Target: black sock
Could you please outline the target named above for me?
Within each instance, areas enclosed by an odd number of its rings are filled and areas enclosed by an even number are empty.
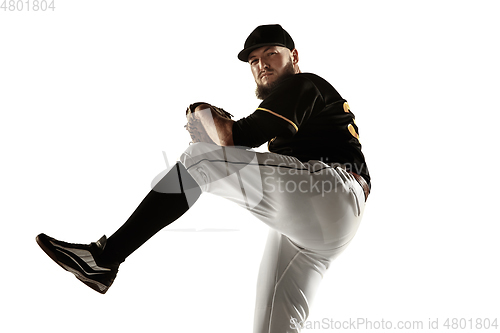
[[[201,190],[195,181],[180,162],[177,162],[156,185],[148,194],[125,223],[108,239],[103,252],[98,259],[102,263],[121,263],[132,253],[160,230],[173,222],[181,216],[191,207],[201,194]]]

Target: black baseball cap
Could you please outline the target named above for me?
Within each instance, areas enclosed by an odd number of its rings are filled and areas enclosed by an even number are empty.
[[[244,49],[238,54],[238,59],[244,62],[248,62],[248,57],[251,52],[258,48],[263,46],[274,45],[285,47],[291,50],[293,50],[295,47],[293,40],[289,34],[278,24],[272,25],[263,25],[259,26],[250,34],[246,40],[244,45]]]

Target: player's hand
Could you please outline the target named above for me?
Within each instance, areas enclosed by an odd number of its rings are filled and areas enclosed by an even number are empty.
[[[219,134],[217,130],[217,124],[222,123],[222,121],[231,121],[232,115],[220,108],[218,108],[207,103],[196,103],[189,106],[186,112],[187,122],[186,128],[190,134],[193,142],[203,142],[219,144],[225,144],[227,140],[224,140],[225,136],[223,134],[223,140],[219,139]]]

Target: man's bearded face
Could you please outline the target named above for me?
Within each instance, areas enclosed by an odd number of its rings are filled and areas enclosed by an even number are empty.
[[[295,74],[295,70],[293,64],[291,56],[291,51],[287,48],[279,46],[263,46],[250,53],[248,62],[250,64],[253,76],[257,85],[256,94],[259,99],[263,99],[267,97],[272,89],[276,86],[277,83],[286,77]]]

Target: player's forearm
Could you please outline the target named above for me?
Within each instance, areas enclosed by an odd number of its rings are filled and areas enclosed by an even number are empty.
[[[233,140],[232,129],[234,121],[232,120],[221,117],[212,111],[211,114],[207,112],[202,112],[198,113],[201,122],[210,138],[218,145],[223,146],[233,146],[234,144]],[[197,110],[204,109],[202,105],[196,108]]]
[[[208,127],[208,134],[213,141],[217,144],[221,146],[234,146],[232,131],[232,127],[234,122],[233,120],[223,118],[217,115],[212,112],[213,122],[211,120],[211,126]]]

